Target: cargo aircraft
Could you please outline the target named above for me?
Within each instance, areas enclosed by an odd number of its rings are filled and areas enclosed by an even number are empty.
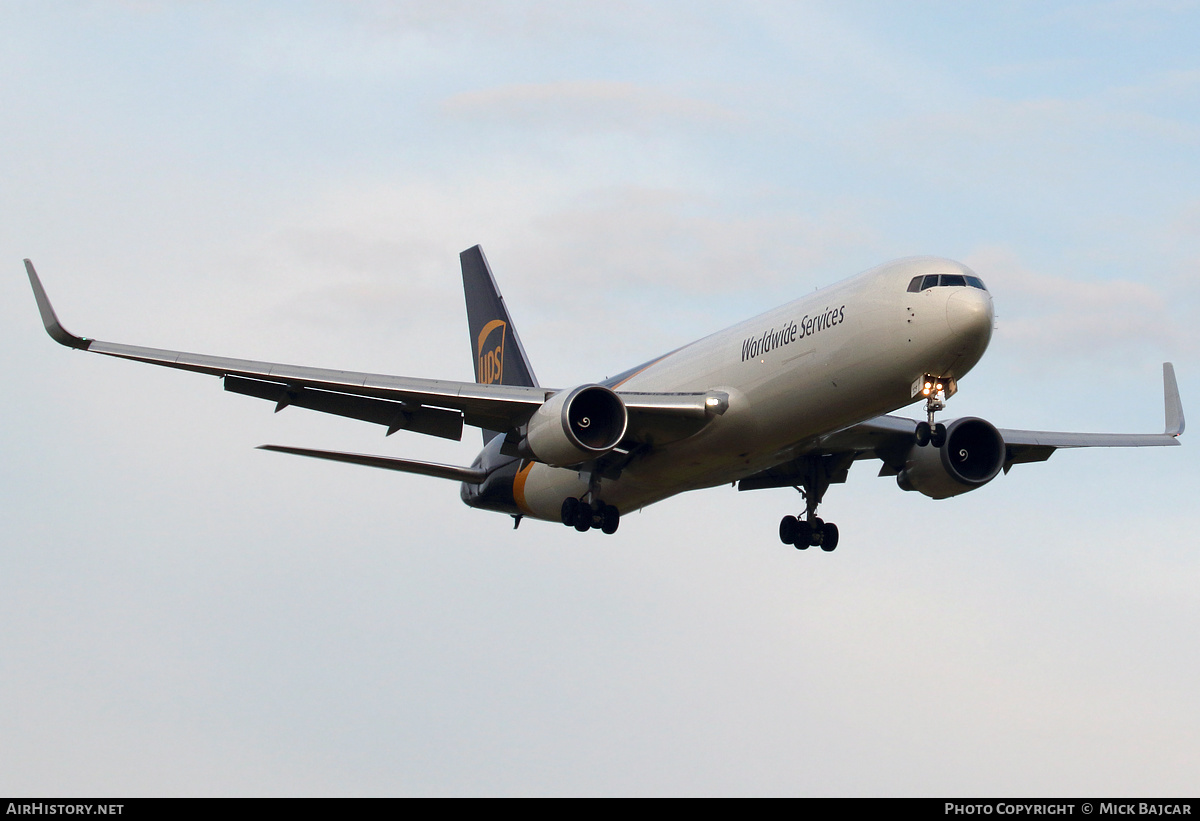
[[[616,532],[622,515],[686,491],[733,483],[741,490],[794,486],[802,494],[803,510],[781,519],[778,536],[785,545],[835,550],[839,529],[816,514],[829,485],[844,482],[854,461],[877,458],[902,489],[940,500],[980,488],[1015,464],[1045,460],[1058,448],[1174,446],[1184,429],[1184,416],[1172,364],[1163,363],[1165,430],[1160,434],[1089,434],[999,429],[981,418],[934,419],[987,348],[994,324],[992,297],[976,273],[949,258],[917,257],[890,262],[674,350],[605,380],[559,389],[540,386],[481,248],[477,245],[460,254],[476,383],[424,379],[275,364],[111,343],[72,335],[60,323],[29,259],[25,264],[44,326],[54,340],[70,348],[221,377],[225,390],[274,402],[276,411],[295,406],[383,425],[389,435],[400,429],[459,441],[465,424],[482,429],[484,448],[469,467],[267,444],[264,449],[459,481],[466,505],[512,515],[554,521],[582,531]],[[922,400],[926,417],[919,421],[887,414]]]

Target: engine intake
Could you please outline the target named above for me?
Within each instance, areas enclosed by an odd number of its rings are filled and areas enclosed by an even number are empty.
[[[596,458],[612,450],[624,437],[628,422],[628,412],[621,398],[610,389],[599,385],[585,385],[569,390],[560,391],[549,398],[529,419],[524,447],[536,460],[555,467],[573,466]]]
[[[991,481],[1005,464],[1006,448],[1003,438],[995,427],[983,419],[967,417],[952,421],[947,427],[946,443],[940,448],[913,445],[907,454],[905,467],[897,476],[898,486],[907,491],[917,491],[931,498],[944,499],[976,489]]]

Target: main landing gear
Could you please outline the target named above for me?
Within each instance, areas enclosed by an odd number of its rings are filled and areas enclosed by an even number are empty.
[[[779,536],[782,543],[794,546],[797,550],[805,550],[811,546],[818,546],[827,553],[835,550],[839,541],[839,531],[836,524],[825,522],[816,515],[816,510],[832,480],[830,469],[833,463],[827,458],[808,460],[801,476],[801,485],[796,487],[805,499],[806,509],[802,517],[787,515],[780,521]]]
[[[830,552],[836,549],[839,539],[839,532],[836,524],[826,522],[815,516],[804,519],[789,515],[782,519],[779,526],[779,536],[782,543],[792,545],[799,550],[805,550],[810,546],[819,546],[825,551]]]
[[[572,526],[581,533],[596,527],[609,536],[617,531],[620,521],[620,513],[616,507],[605,503],[600,499],[601,487],[601,477],[597,470],[593,469],[580,475],[587,477],[588,489],[580,498],[569,497],[563,500],[561,508],[561,521],[566,526]]]
[[[620,514],[615,506],[605,504],[599,500],[589,502],[569,496],[563,501],[561,511],[561,522],[567,526],[574,526],[577,531],[585,532],[593,528],[599,528],[606,534],[613,534],[619,528]]]
[[[915,431],[915,444],[920,447],[931,445],[935,448],[941,448],[946,442],[946,425],[934,422],[935,413],[944,409],[946,400],[957,391],[956,379],[924,375],[914,386],[914,397],[918,389],[926,398],[927,421],[917,423]]]

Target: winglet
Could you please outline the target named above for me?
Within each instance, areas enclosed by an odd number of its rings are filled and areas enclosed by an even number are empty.
[[[49,335],[57,342],[65,346],[85,350],[91,345],[91,340],[76,336],[68,332],[59,321],[32,264],[28,258],[24,262],[44,326]]]
[[[1173,436],[1179,436],[1185,431],[1185,420],[1178,387],[1174,370],[1172,363],[1166,362],[1163,366],[1165,418],[1165,434]]]

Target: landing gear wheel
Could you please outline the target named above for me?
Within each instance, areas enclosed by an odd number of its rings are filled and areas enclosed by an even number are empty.
[[[564,526],[572,526],[575,522],[577,513],[579,506],[579,500],[573,497],[568,497],[563,500],[561,511],[561,521]]]
[[[823,525],[822,534],[821,549],[827,552],[831,552],[836,549],[839,539],[839,533],[837,525],[829,522]]]
[[[817,515],[818,507],[831,483],[845,481],[846,472],[854,458],[854,454],[828,454],[815,456],[803,456],[797,459],[795,465],[796,489],[804,499],[804,512],[795,516],[786,516],[780,521],[779,534],[781,541],[792,544],[797,550],[805,550],[812,546],[819,546],[825,551],[833,551],[838,543],[838,530],[835,525],[826,523]],[[919,443],[926,445],[933,432],[931,423],[922,423],[915,428],[914,436],[924,440]]]
[[[940,448],[945,444],[947,432],[945,424],[939,423],[932,428],[930,439],[930,443],[936,448]]]
[[[619,526],[620,520],[620,515],[618,510],[615,506],[609,505],[605,505],[602,510],[602,521],[600,527],[604,533],[610,535],[616,532]]]
[[[799,550],[805,550],[810,546],[812,538],[812,526],[808,521],[798,520],[796,530],[792,544]]]
[[[784,517],[780,522],[779,527],[779,537],[782,543],[786,545],[795,545],[798,522],[797,517],[788,515]]]
[[[592,511],[589,505],[580,502],[576,510],[573,524],[576,530],[580,532],[586,532],[592,528]]]
[[[917,446],[924,447],[930,443],[932,436],[932,430],[929,422],[918,422],[916,426],[915,435],[915,442]]]
[[[814,517],[810,522],[810,533],[809,544],[813,546],[819,546],[822,542],[822,535],[826,526],[823,520],[818,517]]]

